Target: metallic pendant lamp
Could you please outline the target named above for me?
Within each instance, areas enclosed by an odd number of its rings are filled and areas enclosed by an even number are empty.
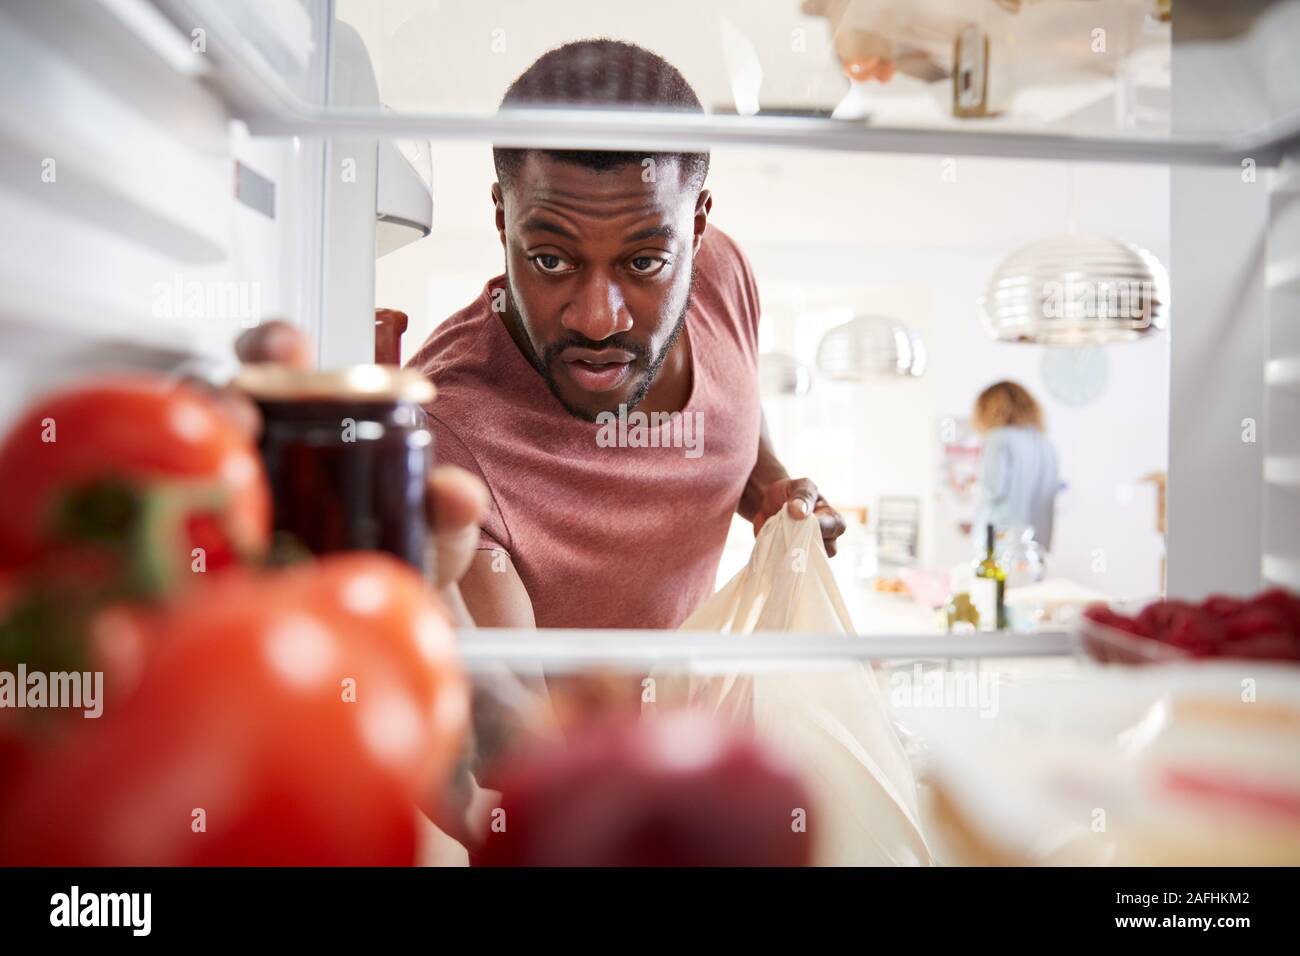
[[[812,376],[809,368],[787,353],[781,352],[768,352],[760,355],[758,365],[760,391],[762,395],[769,396],[791,395],[800,396],[808,393],[812,384]]]
[[[1169,298],[1168,273],[1155,257],[1137,245],[1102,236],[1070,234],[1036,241],[1010,254],[995,271],[979,304],[982,321],[990,334],[1000,341],[1069,346],[1087,346],[1136,341],[1166,326]]]
[[[828,379],[849,382],[865,382],[918,377],[924,373],[926,362],[926,350],[921,338],[897,320],[881,316],[868,315],[857,317],[826,332],[818,346],[816,358],[817,371]]]

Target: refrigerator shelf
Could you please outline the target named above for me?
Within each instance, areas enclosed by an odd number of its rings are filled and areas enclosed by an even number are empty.
[[[768,632],[740,635],[724,635],[648,630],[552,629],[466,629],[458,632],[459,650],[468,667],[515,663],[583,668],[615,667],[636,668],[676,664],[695,665],[729,662],[789,669],[792,664],[817,666],[852,660],[871,661],[935,658],[956,659],[1054,657],[1073,655],[1077,649],[1077,638],[1066,629],[1023,634],[1004,631],[969,634],[912,634],[856,636]]]
[[[224,96],[231,111],[257,135],[347,139],[370,138],[490,141],[503,146],[566,149],[678,150],[741,145],[841,151],[1056,160],[1238,166],[1247,158],[1260,167],[1279,166],[1288,147],[1300,140],[1300,113],[1278,110],[1262,122],[1240,129],[1197,130],[1196,134],[1134,133],[1109,134],[1039,131],[986,122],[963,127],[871,126],[867,122],[803,116],[690,115],[620,110],[525,110],[512,113],[395,112],[341,107],[303,99],[293,88],[295,78],[272,65],[221,6],[199,0],[152,0],[183,34],[189,24],[203,22],[208,32],[209,54],[220,66],[207,80]],[[1200,50],[1195,61],[1198,71],[1221,54],[1230,66],[1243,54]],[[1259,97],[1244,79],[1233,95]]]
[[[487,114],[416,113],[378,115],[367,111],[313,108],[282,102],[275,106],[268,102],[265,110],[243,116],[254,133],[271,136],[410,138],[490,142],[503,146],[555,149],[687,150],[726,146],[752,146],[874,153],[1075,161],[1238,166],[1245,155],[1264,167],[1277,166],[1300,130],[1295,120],[1277,123],[1243,136],[1216,140],[1071,135],[1045,132],[965,130],[872,126],[862,123],[810,117],[683,115],[636,111],[533,110]]]

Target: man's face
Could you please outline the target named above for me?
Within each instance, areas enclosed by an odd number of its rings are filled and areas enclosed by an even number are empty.
[[[631,408],[643,399],[680,332],[689,299],[693,261],[709,206],[709,194],[685,183],[677,161],[660,162],[651,177],[642,164],[632,163],[600,172],[531,151],[526,155],[506,193],[494,186],[498,227],[504,244],[510,315],[532,353],[530,359],[569,413],[592,421],[600,411],[615,411],[621,403]]]

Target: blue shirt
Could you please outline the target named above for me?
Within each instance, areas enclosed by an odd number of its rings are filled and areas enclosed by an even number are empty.
[[[991,522],[998,530],[1014,526],[1031,526],[1036,540],[1043,549],[1050,549],[1053,529],[1054,498],[1059,488],[1058,462],[1055,449],[1042,432],[1032,427],[1012,426],[992,429],[985,435],[977,493],[977,511],[973,529],[978,540],[983,541],[983,528]]]

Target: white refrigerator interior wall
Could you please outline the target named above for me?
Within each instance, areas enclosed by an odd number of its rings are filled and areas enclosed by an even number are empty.
[[[1268,262],[1265,278],[1268,300],[1267,358],[1265,368],[1265,422],[1263,508],[1263,555],[1261,571],[1266,581],[1300,591],[1300,174],[1300,151],[1293,151],[1288,166],[1273,174],[1269,211]]]
[[[52,0],[0,9],[0,220],[12,241],[0,267],[0,329],[5,337],[0,366],[6,385],[0,400],[0,421],[14,416],[33,393],[101,369],[149,367],[209,375],[233,366],[232,342],[240,330],[272,316],[312,324],[317,310],[315,288],[319,275],[320,145],[296,139],[253,139],[193,73],[177,69],[176,57],[203,57],[178,33],[179,54],[169,60],[101,5]],[[236,199],[236,161],[260,181],[260,211]]]
[[[1260,586],[1262,432],[1264,396],[1262,376],[1267,309],[1264,281],[1268,198],[1265,182],[1244,182],[1240,168],[1175,168],[1171,184],[1172,288],[1175,316],[1171,334],[1170,465],[1176,476],[1169,487],[1169,592],[1194,600],[1215,592],[1251,592]]]

